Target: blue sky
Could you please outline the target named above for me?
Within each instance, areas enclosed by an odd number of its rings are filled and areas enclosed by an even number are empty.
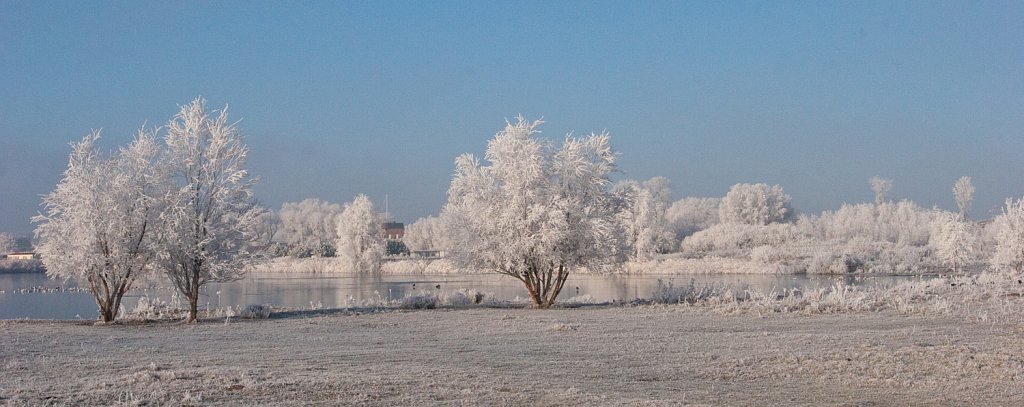
[[[29,218],[39,210],[40,196],[53,188],[65,166],[69,142],[102,127],[107,148],[124,143],[142,123],[163,124],[181,105],[202,94],[214,106],[229,105],[251,148],[250,169],[264,179],[255,192],[270,208],[311,196],[342,203],[364,192],[380,205],[387,194],[394,217],[407,222],[438,211],[445,199],[455,156],[464,152],[482,153],[487,140],[512,116],[543,117],[545,137],[609,130],[625,177],[643,179],[661,175],[672,180],[675,196],[721,196],[737,182],[781,183],[800,210],[812,212],[873,199],[867,180],[874,174],[895,179],[892,197],[953,209],[951,186],[960,175],[972,175],[976,187],[975,218],[989,217],[1006,198],[1024,195],[1024,2],[482,2],[3,2],[0,11],[0,231],[30,234]]]

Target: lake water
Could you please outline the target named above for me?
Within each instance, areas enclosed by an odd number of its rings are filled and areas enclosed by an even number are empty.
[[[309,309],[314,307],[339,308],[366,300],[383,299],[400,299],[417,292],[432,291],[450,292],[459,289],[472,289],[486,293],[488,297],[500,300],[525,299],[529,297],[521,282],[510,277],[494,274],[418,275],[376,275],[270,273],[265,272],[252,274],[236,282],[208,285],[200,299],[201,307],[220,308],[230,306],[236,307],[251,304],[267,304],[279,307]],[[577,275],[569,278],[559,298],[563,300],[576,296],[588,295],[598,302],[651,297],[659,279],[678,285],[686,285],[693,279],[697,285],[709,284],[739,287],[748,286],[765,292],[795,287],[814,288],[840,283],[856,285],[889,285],[922,277],[892,276],[728,275]],[[39,273],[21,274],[0,274],[0,319],[30,318],[35,319],[95,319],[98,315],[95,303],[90,293],[81,291],[82,285],[75,281],[59,282]],[[123,299],[125,309],[132,310],[142,296],[172,302],[173,290],[166,281],[140,282]]]

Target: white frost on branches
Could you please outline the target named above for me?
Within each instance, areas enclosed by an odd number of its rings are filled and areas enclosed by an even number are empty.
[[[962,220],[967,220],[969,211],[972,203],[975,190],[971,178],[967,176],[963,176],[956,181],[953,188],[954,197],[959,210],[959,215]]]
[[[875,176],[869,179],[869,182],[875,194],[875,201],[876,205],[881,205],[887,202],[887,195],[893,186],[893,181],[890,179],[885,179]]]
[[[254,249],[258,246],[260,219],[263,209],[257,205],[252,193],[252,186],[258,181],[250,176],[245,168],[248,151],[236,126],[228,122],[227,110],[207,111],[204,100],[199,98],[181,108],[180,112],[166,126],[166,152],[163,163],[171,172],[174,188],[169,197],[169,206],[164,216],[162,268],[177,289],[189,300],[190,310],[188,321],[195,321],[200,288],[207,283],[229,281],[241,278],[249,265],[256,260]]]
[[[445,217],[428,216],[418,220],[406,227],[403,241],[410,250],[446,250],[450,248],[450,244],[448,241],[448,228]]]
[[[647,260],[657,253],[663,253],[676,246],[675,235],[666,219],[666,213],[671,202],[671,187],[667,178],[661,177],[656,177],[647,181],[641,182],[630,180],[622,181],[615,186],[613,192],[623,200],[623,206],[619,212],[618,217],[623,227],[632,258],[636,260]]]
[[[795,218],[795,214],[790,205],[791,199],[779,185],[770,186],[766,184],[737,184],[732,186],[730,190],[722,200],[719,207],[719,217],[722,223],[737,223],[753,225],[761,225],[789,221]]]
[[[976,236],[969,223],[961,220],[959,216],[950,212],[943,211],[938,213],[933,222],[932,231],[929,243],[935,250],[936,254],[943,263],[951,268],[954,273],[960,273],[963,267],[972,257]]]
[[[998,269],[1008,269],[1020,274],[1024,269],[1024,200],[1007,199],[1003,213],[994,220],[997,232],[996,241],[996,249],[992,259],[992,265]]]
[[[720,198],[710,198],[688,197],[675,202],[666,210],[666,221],[673,232],[676,240],[681,242],[684,238],[695,233],[713,226],[719,223],[719,214]]]
[[[279,216],[281,223],[281,229],[280,233],[284,242],[293,247],[301,247],[314,252],[321,249],[325,245],[333,245],[337,239],[337,218],[342,212],[341,205],[328,202],[314,198],[309,198],[297,203],[289,202],[283,204],[279,212]]]
[[[384,217],[375,210],[373,205],[367,196],[360,194],[351,203],[346,203],[343,210],[336,218],[337,248],[337,255],[344,264],[352,271],[364,273],[372,273],[380,270],[382,260],[385,253],[382,224]]]
[[[489,142],[485,154],[486,166],[469,153],[458,157],[445,211],[452,221],[457,242],[452,249],[452,259],[464,266],[492,270],[518,279],[524,283],[536,307],[546,308],[553,305],[570,272],[580,266],[598,270],[618,259],[621,254],[622,234],[615,212],[617,198],[609,192],[609,175],[615,168],[615,156],[606,133],[580,138],[568,136],[561,147],[536,137],[541,121],[528,122],[520,116],[514,123],[510,123]]]
[[[113,321],[120,307],[121,298],[140,274],[147,270],[158,252],[155,235],[161,227],[159,217],[166,185],[163,167],[157,165],[158,148],[154,135],[141,129],[133,142],[113,157],[105,158],[95,146],[100,137],[98,130],[73,144],[68,167],[55,190],[44,197],[45,212],[33,220],[39,224],[35,232],[39,240],[38,248],[49,275],[55,278],[81,278],[87,281],[99,308],[101,319],[105,322]]]
[[[16,242],[12,235],[5,233],[0,233],[0,255],[5,255],[14,251],[16,247]]]

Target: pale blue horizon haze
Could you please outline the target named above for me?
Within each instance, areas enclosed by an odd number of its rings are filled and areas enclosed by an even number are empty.
[[[724,195],[735,182],[782,184],[798,210],[811,213],[874,199],[867,179],[876,175],[895,180],[891,197],[953,210],[952,185],[959,176],[972,176],[977,191],[972,217],[980,220],[996,214],[1005,198],[1024,196],[1024,23],[1024,2],[483,2],[35,2],[0,0],[0,231],[29,236],[43,194],[53,189],[65,168],[69,143],[100,127],[105,149],[125,143],[142,124],[162,125],[184,104],[201,95],[216,109],[228,104],[250,148],[249,170],[263,179],[254,192],[270,208],[312,196],[340,204],[364,192],[381,208],[386,195],[395,220],[409,222],[441,210],[457,155],[468,152],[481,156],[488,140],[512,117],[544,118],[543,135],[552,138],[607,130],[618,153],[622,179],[670,178],[675,197]]]

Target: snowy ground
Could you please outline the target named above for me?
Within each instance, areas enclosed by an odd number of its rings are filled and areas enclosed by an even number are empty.
[[[0,322],[0,403],[74,405],[266,405],[353,404],[364,405],[656,405],[673,404],[762,405],[1018,405],[1024,401],[1024,330],[1019,299],[992,311],[980,309],[944,315],[939,313],[853,312],[827,315],[794,313],[761,315],[751,310],[729,315],[711,308],[680,305],[616,307],[600,306],[549,310],[481,308],[365,313],[294,313],[259,321],[207,320],[200,324],[158,323],[105,326],[68,322]]]

